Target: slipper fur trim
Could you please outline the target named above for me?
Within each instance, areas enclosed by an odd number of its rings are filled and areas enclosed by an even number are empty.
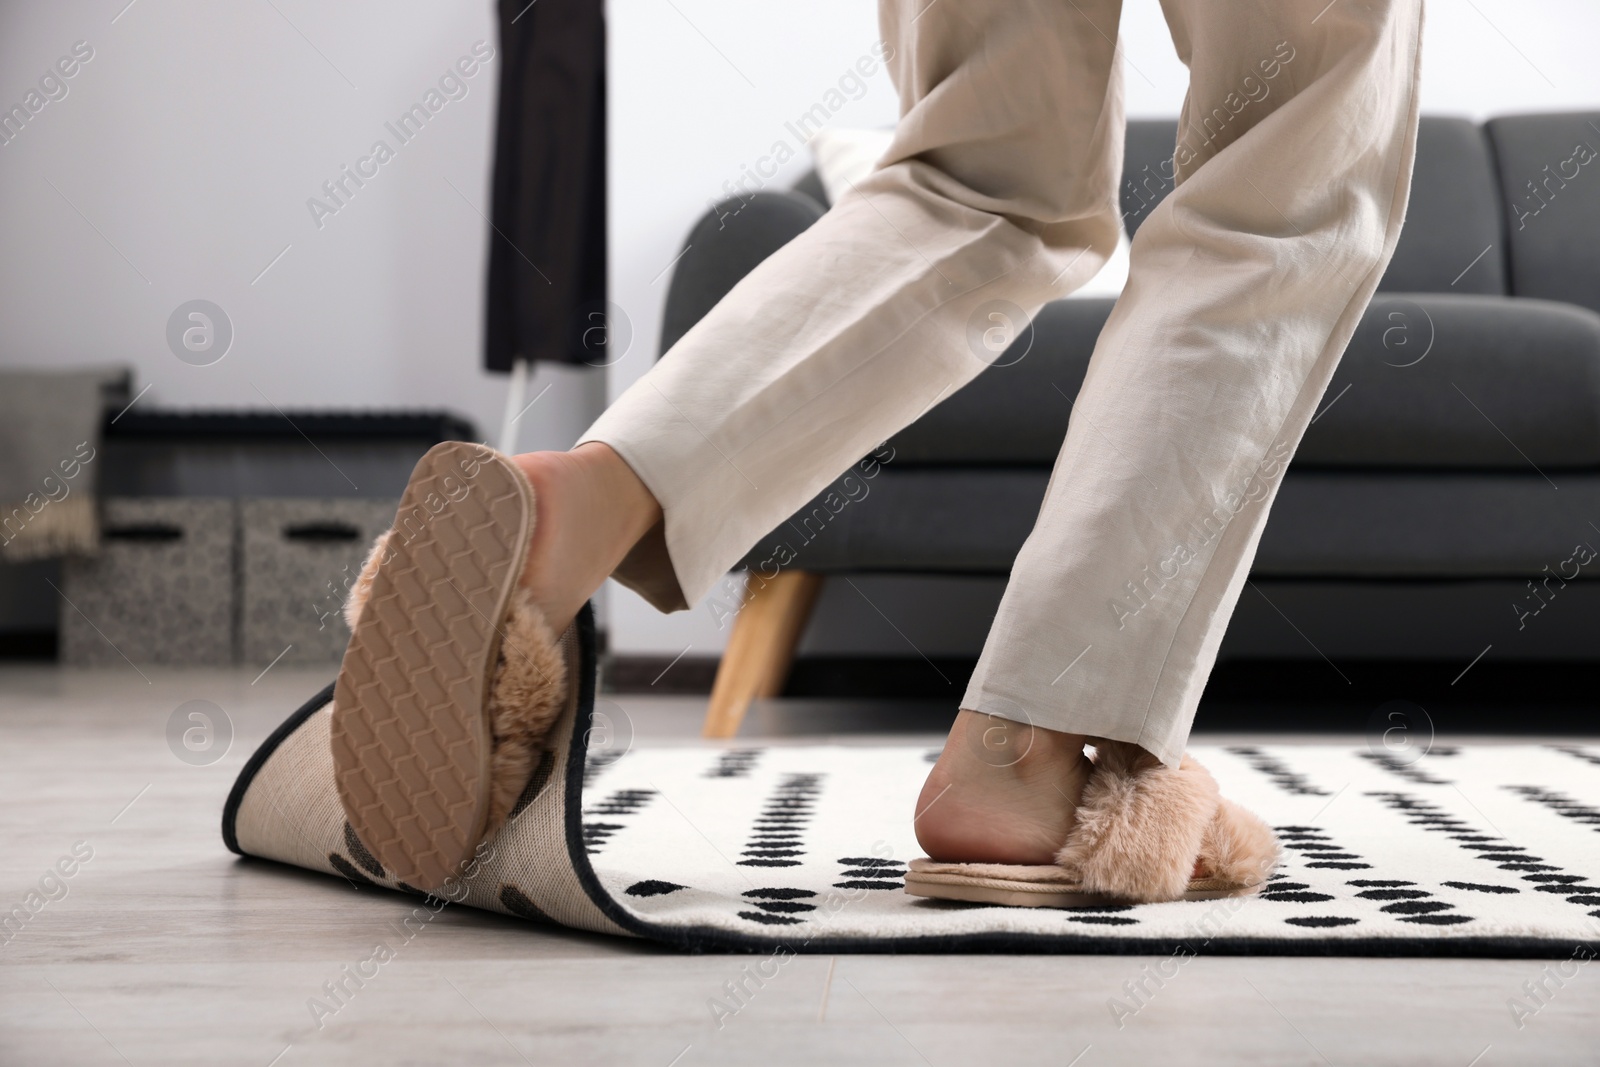
[[[388,544],[394,532],[392,528],[382,533],[375,539],[369,552],[343,606],[343,616],[348,628],[354,633],[367,600],[379,565],[390,557]]]
[[[491,800],[488,833],[492,833],[503,824],[534,772],[543,741],[564,707],[567,688],[567,662],[548,623],[526,589],[518,587],[503,625],[499,659],[486,703],[490,719],[493,744],[491,759]]]
[[[1076,878],[1084,891],[1135,902],[1170,901],[1184,897],[1220,801],[1217,783],[1205,768],[1187,754],[1175,770],[1135,745],[1114,741],[1096,742],[1095,767],[1084,790],[1072,828],[1056,862]],[[1230,822],[1226,831],[1216,837],[1217,853],[1237,864],[1242,853],[1234,846],[1248,844],[1248,839],[1235,840]]]
[[[567,665],[555,635],[525,588],[516,589],[501,625],[501,648],[485,703],[492,735],[490,812],[485,836],[491,835],[501,826],[532,776],[544,738],[563,708],[567,685]],[[386,560],[391,530],[378,535],[351,589],[343,611],[346,624],[354,632],[380,564]]]
[[[1280,858],[1280,847],[1275,835],[1265,822],[1253,813],[1227,798],[1220,798],[1217,810],[1207,827],[1199,854],[1199,863],[1211,878],[1240,885],[1258,885],[1266,881]]]

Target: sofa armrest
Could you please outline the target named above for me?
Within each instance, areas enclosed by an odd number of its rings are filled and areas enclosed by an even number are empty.
[[[746,197],[720,201],[697,222],[685,242],[685,250],[674,269],[667,297],[659,354],[664,354],[747,274],[779,248],[811,226],[825,212],[823,206],[801,192],[758,192]]]
[[[1576,305],[1517,297],[1379,293],[1368,308],[1295,456],[1296,467],[1439,468],[1522,471],[1600,467],[1600,315]]]

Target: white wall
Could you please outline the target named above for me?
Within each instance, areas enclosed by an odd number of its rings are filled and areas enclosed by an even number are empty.
[[[615,0],[611,3],[612,299],[625,309],[634,327],[633,350],[611,373],[612,396],[637,377],[655,355],[668,276],[657,276],[681,249],[684,234],[727,179],[735,179],[785,135],[784,122],[813,104],[878,36],[871,0],[821,0],[756,8],[739,0]],[[1518,111],[1600,107],[1600,67],[1593,55],[1600,32],[1600,4],[1580,0],[1432,0],[1427,15],[1423,101],[1425,111],[1477,117]],[[857,580],[878,606],[928,654],[976,652],[1002,583],[969,581],[946,587],[902,579]],[[1139,117],[1175,116],[1185,94],[1187,73],[1176,59],[1157,0],[1125,0],[1121,28],[1129,115]],[[706,609],[664,617],[620,589],[611,602],[611,640],[618,651],[675,654],[692,644],[694,655],[711,653],[725,640]],[[909,653],[904,640],[852,592],[828,588],[802,651]],[[865,97],[834,117],[839,126],[873,126],[893,123],[897,105],[886,75],[878,75]],[[770,183],[782,188],[810,166],[803,152]],[[961,613],[926,610],[949,593],[965,606]]]
[[[496,44],[489,2],[377,2],[137,0],[5,4],[0,10],[0,105],[15,104],[74,42],[87,40],[95,55],[0,154],[0,363],[59,365],[87,361],[132,363],[149,406],[283,408],[444,407],[471,417],[487,435],[499,431],[503,378],[479,370],[489,157],[499,60],[484,65],[408,145],[384,129],[478,41]],[[545,371],[557,384],[525,418],[524,447],[566,447],[583,428],[604,387],[597,376]],[[233,349],[214,366],[192,367],[175,358],[165,343],[166,319],[177,305],[197,297],[220,304],[236,328]],[[337,214],[316,225],[306,203],[345,164],[354,165],[382,137],[397,152]]]
[[[319,231],[305,205],[325,181],[354,161],[476,41],[495,42],[489,0],[271,0],[56,0],[0,5],[0,106],[15,104],[75,41],[87,40],[96,54],[0,154],[0,364],[133,363],[151,406],[447,407],[472,417],[487,434],[499,425],[503,380],[479,370],[488,168],[497,65],[490,64]],[[632,322],[633,346],[609,374],[612,396],[644,370],[655,355],[668,266],[705,203],[785,137],[784,121],[812,106],[877,38],[871,0],[743,3],[729,0],[611,0],[611,295]],[[1435,0],[1429,15],[1424,101],[1428,110],[1469,114],[1600,105],[1593,41],[1600,39],[1600,8],[1585,0]],[[1156,0],[1127,0],[1123,23],[1130,114],[1171,115],[1181,102],[1185,77],[1172,54]],[[598,374],[542,369],[533,391],[555,384],[523,421],[521,447],[567,447],[601,406],[607,385]],[[628,652],[713,653],[725,638],[704,610],[663,618],[620,590],[610,610],[614,647]],[[237,329],[232,352],[212,367],[187,366],[166,349],[165,320],[178,304],[199,297],[221,304]],[[928,587],[901,581],[862,586],[916,641],[947,651],[975,647],[985,612],[974,609],[966,629],[923,631]],[[809,645],[816,648],[903,649],[874,613],[828,594]],[[834,118],[840,125],[887,125],[897,113],[893,91],[882,73]],[[809,164],[800,153],[772,182],[786,185]]]

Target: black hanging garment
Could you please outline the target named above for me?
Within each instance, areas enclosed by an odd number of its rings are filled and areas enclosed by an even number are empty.
[[[594,328],[605,323],[606,263],[605,39],[602,0],[498,0],[501,69],[493,177],[485,333],[485,367],[495,371],[510,371],[515,358],[604,365],[603,335]]]

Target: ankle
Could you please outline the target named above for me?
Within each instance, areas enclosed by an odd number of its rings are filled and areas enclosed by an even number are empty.
[[[940,761],[957,773],[976,775],[992,770],[1005,770],[1018,780],[1039,784],[1087,761],[1083,752],[1087,736],[1056,731],[987,713],[961,709],[953,725]]]
[[[615,534],[630,548],[661,519],[661,507],[649,489],[620,455],[603,442],[585,442],[564,454],[585,473],[585,480],[593,492],[600,494],[605,511],[615,524]]]
[[[591,443],[567,452],[551,451],[520,454],[513,458],[534,489],[537,515],[528,557],[521,581],[552,628],[559,633],[645,534],[660,520],[660,509],[653,496],[618,454],[603,444]]]
[[[915,831],[920,844],[933,859],[949,861],[1049,864],[1067,837],[1088,776],[1089,764],[1082,750],[1085,738],[966,710],[960,712],[939,759],[931,771],[916,805]]]

